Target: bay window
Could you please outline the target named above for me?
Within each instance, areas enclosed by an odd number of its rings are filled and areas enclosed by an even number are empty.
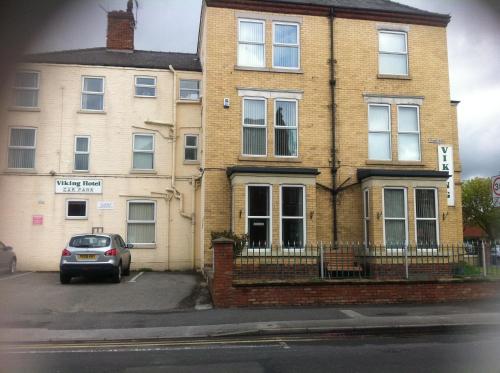
[[[275,105],[275,155],[282,157],[297,157],[298,153],[298,124],[297,101],[293,100],[276,100]]]
[[[249,248],[255,249],[264,248],[262,249],[269,248],[271,243],[271,215],[272,217],[271,208],[272,193],[270,185],[247,185],[247,210],[247,231],[249,243]]]
[[[281,186],[281,241],[283,248],[304,248],[306,236],[305,231],[305,192],[303,186]]]
[[[391,151],[391,134],[390,105],[382,104],[370,104],[368,107],[369,130],[368,141],[368,154],[370,160],[391,160],[392,158]]]
[[[238,65],[246,67],[265,67],[265,22],[259,20],[239,19],[239,34],[238,57]]]
[[[267,104],[265,99],[255,98],[245,98],[243,101],[243,155],[256,156],[265,156],[267,153],[267,131],[266,108]]]
[[[273,67],[277,68],[294,69],[298,69],[300,66],[300,43],[299,41],[300,29],[298,24],[290,23],[279,23],[277,22],[273,24]]]
[[[404,76],[408,75],[408,61],[407,38],[407,34],[404,32],[388,31],[379,31],[379,73],[385,75],[400,75]]]
[[[400,188],[385,188],[383,196],[384,196],[384,220],[385,242],[387,248],[397,249],[401,249],[406,247],[408,241],[407,238],[407,232],[408,228],[407,223],[407,202],[406,189]]]
[[[410,106],[398,105],[398,159],[404,161],[420,161],[421,157],[420,152],[420,135],[419,114],[419,110],[418,106]]]
[[[435,247],[438,243],[438,213],[437,215],[438,207],[437,202],[436,189],[415,189],[415,209],[416,231],[416,238],[417,246],[426,248]]]

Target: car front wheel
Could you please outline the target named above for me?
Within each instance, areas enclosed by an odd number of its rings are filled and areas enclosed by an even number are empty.
[[[122,278],[122,263],[120,262],[117,268],[116,268],[114,273],[112,279],[114,283],[120,283]]]
[[[71,280],[71,276],[68,275],[64,273],[60,272],[60,280],[61,284],[69,284]]]
[[[17,263],[16,259],[12,259],[9,266],[9,272],[12,274],[16,272],[16,269]]]

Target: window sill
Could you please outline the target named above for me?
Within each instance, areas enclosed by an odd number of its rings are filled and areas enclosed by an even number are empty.
[[[81,109],[83,110],[78,110],[77,113],[82,114],[96,114],[105,115],[107,114],[106,111],[92,110],[87,110]]]
[[[82,174],[87,174],[91,172],[88,170],[73,170],[73,173]]]
[[[302,159],[298,157],[294,158],[278,157],[257,157],[259,156],[254,157],[248,156],[239,156],[238,159],[239,161],[250,162],[275,162],[296,163],[302,163]]]
[[[304,74],[303,70],[301,69],[291,69],[279,68],[257,67],[248,67],[235,65],[234,69],[236,70],[243,71],[266,72],[275,73],[281,73],[300,74]]]
[[[157,175],[157,171],[153,170],[138,170],[132,169],[131,171],[130,169],[130,174],[134,174]]]
[[[158,97],[156,96],[148,96],[134,95],[135,98],[145,98],[154,99]]]
[[[129,250],[141,249],[156,249],[156,244],[137,244],[131,243],[135,246]]]
[[[178,99],[176,102],[179,104],[197,104],[201,103],[201,99],[195,100],[182,99]]]
[[[35,174],[39,173],[35,170],[37,169],[17,169],[9,168],[4,171],[4,173],[16,174],[18,173],[29,174]]]
[[[425,167],[425,164],[421,161],[382,161],[372,160],[368,160],[364,163],[367,165],[389,165],[393,166],[410,167]]]
[[[377,77],[379,79],[386,79],[405,80],[412,80],[412,78],[408,75],[398,75],[382,74],[378,74]]]
[[[71,221],[83,221],[88,220],[88,217],[66,217],[66,220]]]
[[[184,160],[183,163],[185,165],[199,165],[200,163],[200,161],[194,161]]]
[[[42,110],[38,107],[24,107],[12,106],[8,108],[8,111],[25,112],[39,112]]]

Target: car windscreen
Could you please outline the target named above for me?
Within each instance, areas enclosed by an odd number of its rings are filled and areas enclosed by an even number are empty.
[[[110,238],[108,237],[91,235],[82,236],[74,237],[70,240],[69,246],[79,248],[99,248],[106,247],[110,245]]]

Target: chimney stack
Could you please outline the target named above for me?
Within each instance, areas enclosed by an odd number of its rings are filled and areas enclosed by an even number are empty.
[[[108,13],[107,38],[107,49],[111,50],[129,52],[133,52],[134,48],[134,39],[135,21],[133,13],[133,0],[128,0],[126,11],[113,11]]]

